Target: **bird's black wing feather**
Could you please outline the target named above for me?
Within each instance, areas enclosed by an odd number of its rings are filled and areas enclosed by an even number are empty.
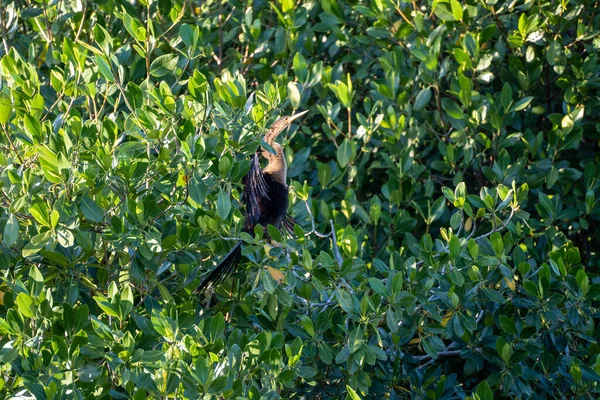
[[[261,212],[260,213],[259,200],[261,198],[269,199],[267,186],[260,165],[259,153],[257,151],[251,161],[250,170],[243,180],[244,186],[245,184],[242,200],[246,207],[247,216],[249,217],[253,225],[257,224],[260,218]]]
[[[235,268],[238,264],[241,257],[242,248],[241,247],[242,243],[240,240],[233,248],[230,252],[213,271],[209,274],[204,279],[195,291],[197,294],[210,286],[214,287],[223,281],[228,275],[232,273]]]
[[[297,221],[292,217],[288,214],[286,214],[282,221],[282,225],[285,230],[291,238],[296,238],[296,236],[294,232],[294,227],[297,223]]]

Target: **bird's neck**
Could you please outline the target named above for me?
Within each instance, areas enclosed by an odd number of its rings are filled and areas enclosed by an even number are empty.
[[[263,173],[267,173],[271,175],[276,181],[286,186],[287,170],[287,166],[284,155],[282,147],[277,142],[273,142],[269,143],[276,151],[275,155],[269,152],[270,151],[263,150],[263,156],[267,158],[268,162],[267,166],[263,169]]]

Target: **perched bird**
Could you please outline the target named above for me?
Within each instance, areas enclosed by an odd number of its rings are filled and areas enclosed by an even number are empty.
[[[287,168],[282,146],[275,141],[279,134],[290,126],[293,121],[302,116],[309,111],[305,111],[291,116],[285,116],[276,120],[264,136],[264,141],[274,149],[276,154],[272,154],[269,150],[263,149],[261,154],[267,159],[268,163],[261,171],[260,162],[260,150],[254,154],[248,174],[243,179],[244,189],[242,200],[246,208],[246,213],[243,231],[253,234],[255,225],[259,224],[265,227],[270,224],[278,228],[283,227],[289,231],[293,231],[293,219],[287,215],[288,201],[288,187],[286,182]],[[210,286],[214,286],[220,283],[236,269],[242,256],[241,240],[233,248],[214,270],[207,275],[195,291],[200,292]]]

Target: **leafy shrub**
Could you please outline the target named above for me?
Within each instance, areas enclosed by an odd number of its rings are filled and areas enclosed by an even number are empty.
[[[68,398],[224,397],[389,398],[569,398],[597,398],[600,378],[598,253],[600,234],[598,131],[599,22],[596,2],[408,2],[378,1],[180,2],[14,2],[3,0],[0,10],[0,191],[1,212],[0,391],[3,397]],[[241,229],[240,184],[265,129],[278,115],[306,109],[310,115],[284,135],[297,237],[289,240],[269,226],[269,232],[281,248],[244,234],[246,262],[236,275],[215,290],[216,303],[192,294],[201,277],[225,255]]]

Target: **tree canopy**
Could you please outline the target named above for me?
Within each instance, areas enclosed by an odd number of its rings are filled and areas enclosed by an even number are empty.
[[[191,1],[187,0],[97,1],[82,0],[0,1],[0,397],[47,399],[246,398],[521,399],[596,398],[600,395],[600,275],[600,167],[599,162],[600,12],[597,1],[320,0]],[[276,243],[264,242],[260,225],[253,234],[243,233],[242,182],[265,131],[277,116],[310,110],[281,136],[289,167],[291,214],[297,222],[293,238],[271,226],[265,228]],[[216,288],[211,299],[193,292],[201,280],[230,250],[239,237],[247,260],[235,275]]]

